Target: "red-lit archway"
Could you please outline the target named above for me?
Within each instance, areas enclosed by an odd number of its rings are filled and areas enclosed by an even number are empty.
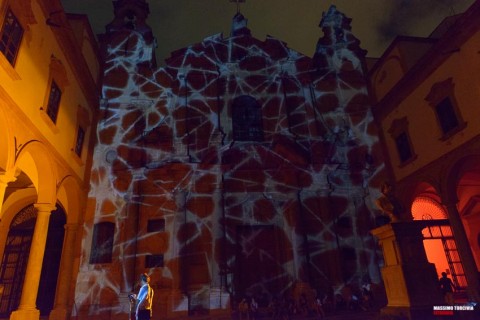
[[[434,220],[438,221],[438,225],[425,228],[423,231],[425,251],[429,262],[434,263],[439,277],[443,271],[451,275],[457,287],[461,288],[466,287],[466,281],[463,267],[460,260],[453,234],[448,222],[448,214],[441,202],[441,198],[434,187],[427,183],[421,182],[415,190],[415,194],[412,200],[411,209],[412,216],[414,220]]]

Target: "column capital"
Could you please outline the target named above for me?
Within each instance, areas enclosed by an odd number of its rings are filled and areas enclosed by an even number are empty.
[[[49,203],[35,203],[33,207],[37,209],[37,213],[43,212],[47,212],[50,213],[55,210],[56,210],[56,206]]]
[[[6,185],[10,182],[12,182],[16,180],[17,179],[15,175],[15,174],[10,171],[2,171],[4,172],[0,172],[0,187],[2,184]]]

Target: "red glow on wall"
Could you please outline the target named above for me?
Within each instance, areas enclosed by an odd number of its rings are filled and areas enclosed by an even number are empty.
[[[412,215],[415,220],[444,219],[448,218],[444,209],[437,201],[427,197],[417,197],[412,204],[411,209]],[[447,271],[449,274],[449,268],[441,239],[424,239],[424,245],[428,261],[435,264],[437,273],[440,277],[441,272]],[[424,230],[424,236],[426,231]]]

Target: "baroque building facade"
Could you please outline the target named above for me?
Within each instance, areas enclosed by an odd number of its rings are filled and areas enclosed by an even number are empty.
[[[414,220],[437,220],[437,227],[424,229],[425,245],[429,261],[436,263],[437,273],[445,272],[449,274],[460,293],[465,290],[466,296],[457,298],[479,302],[480,238],[480,213],[478,207],[480,186],[478,161],[480,152],[479,144],[478,99],[480,82],[476,72],[480,67],[478,57],[480,45],[480,24],[477,18],[480,13],[480,1],[475,1],[465,13],[450,17],[438,26],[428,38],[398,37],[368,73],[375,102],[373,112],[380,127],[380,135],[385,156],[387,171],[391,181],[395,182],[397,194]]]
[[[368,98],[364,51],[351,31],[350,20],[333,6],[323,16],[320,23],[324,36],[319,39],[314,56],[308,57],[289,48],[284,42],[269,36],[263,41],[253,38],[247,26],[247,19],[238,12],[233,18],[230,36],[214,35],[171,54],[164,67],[156,68],[154,49],[157,43],[146,21],[149,11],[147,1],[114,1],[114,18],[99,39],[104,62],[102,101],[99,118],[80,263],[75,292],[75,315],[79,320],[101,316],[106,319],[129,310],[128,295],[136,290],[139,273],[148,272],[154,292],[154,316],[160,318],[191,314],[213,314],[228,311],[231,303],[246,295],[267,298],[288,294],[313,296],[314,291],[325,293],[367,280],[379,284],[378,256],[370,230],[373,226],[372,198],[377,196],[383,168],[382,156]]]
[[[74,298],[74,283],[77,275],[86,199],[88,193],[100,88],[100,66],[97,44],[86,17],[82,15],[66,15],[59,0],[1,0],[0,5],[0,263],[0,318],[21,319],[37,319],[41,316],[47,316],[51,319],[64,319],[69,316]]]

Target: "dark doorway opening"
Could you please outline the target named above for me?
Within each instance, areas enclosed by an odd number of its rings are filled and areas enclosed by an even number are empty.
[[[288,253],[290,248],[285,247],[287,243],[283,231],[272,225],[245,225],[243,226],[237,226],[237,236],[236,268],[234,276],[235,293],[235,298],[238,300],[246,296],[266,296],[271,297],[283,294],[291,282],[291,276],[286,268],[287,263],[291,258]]]

